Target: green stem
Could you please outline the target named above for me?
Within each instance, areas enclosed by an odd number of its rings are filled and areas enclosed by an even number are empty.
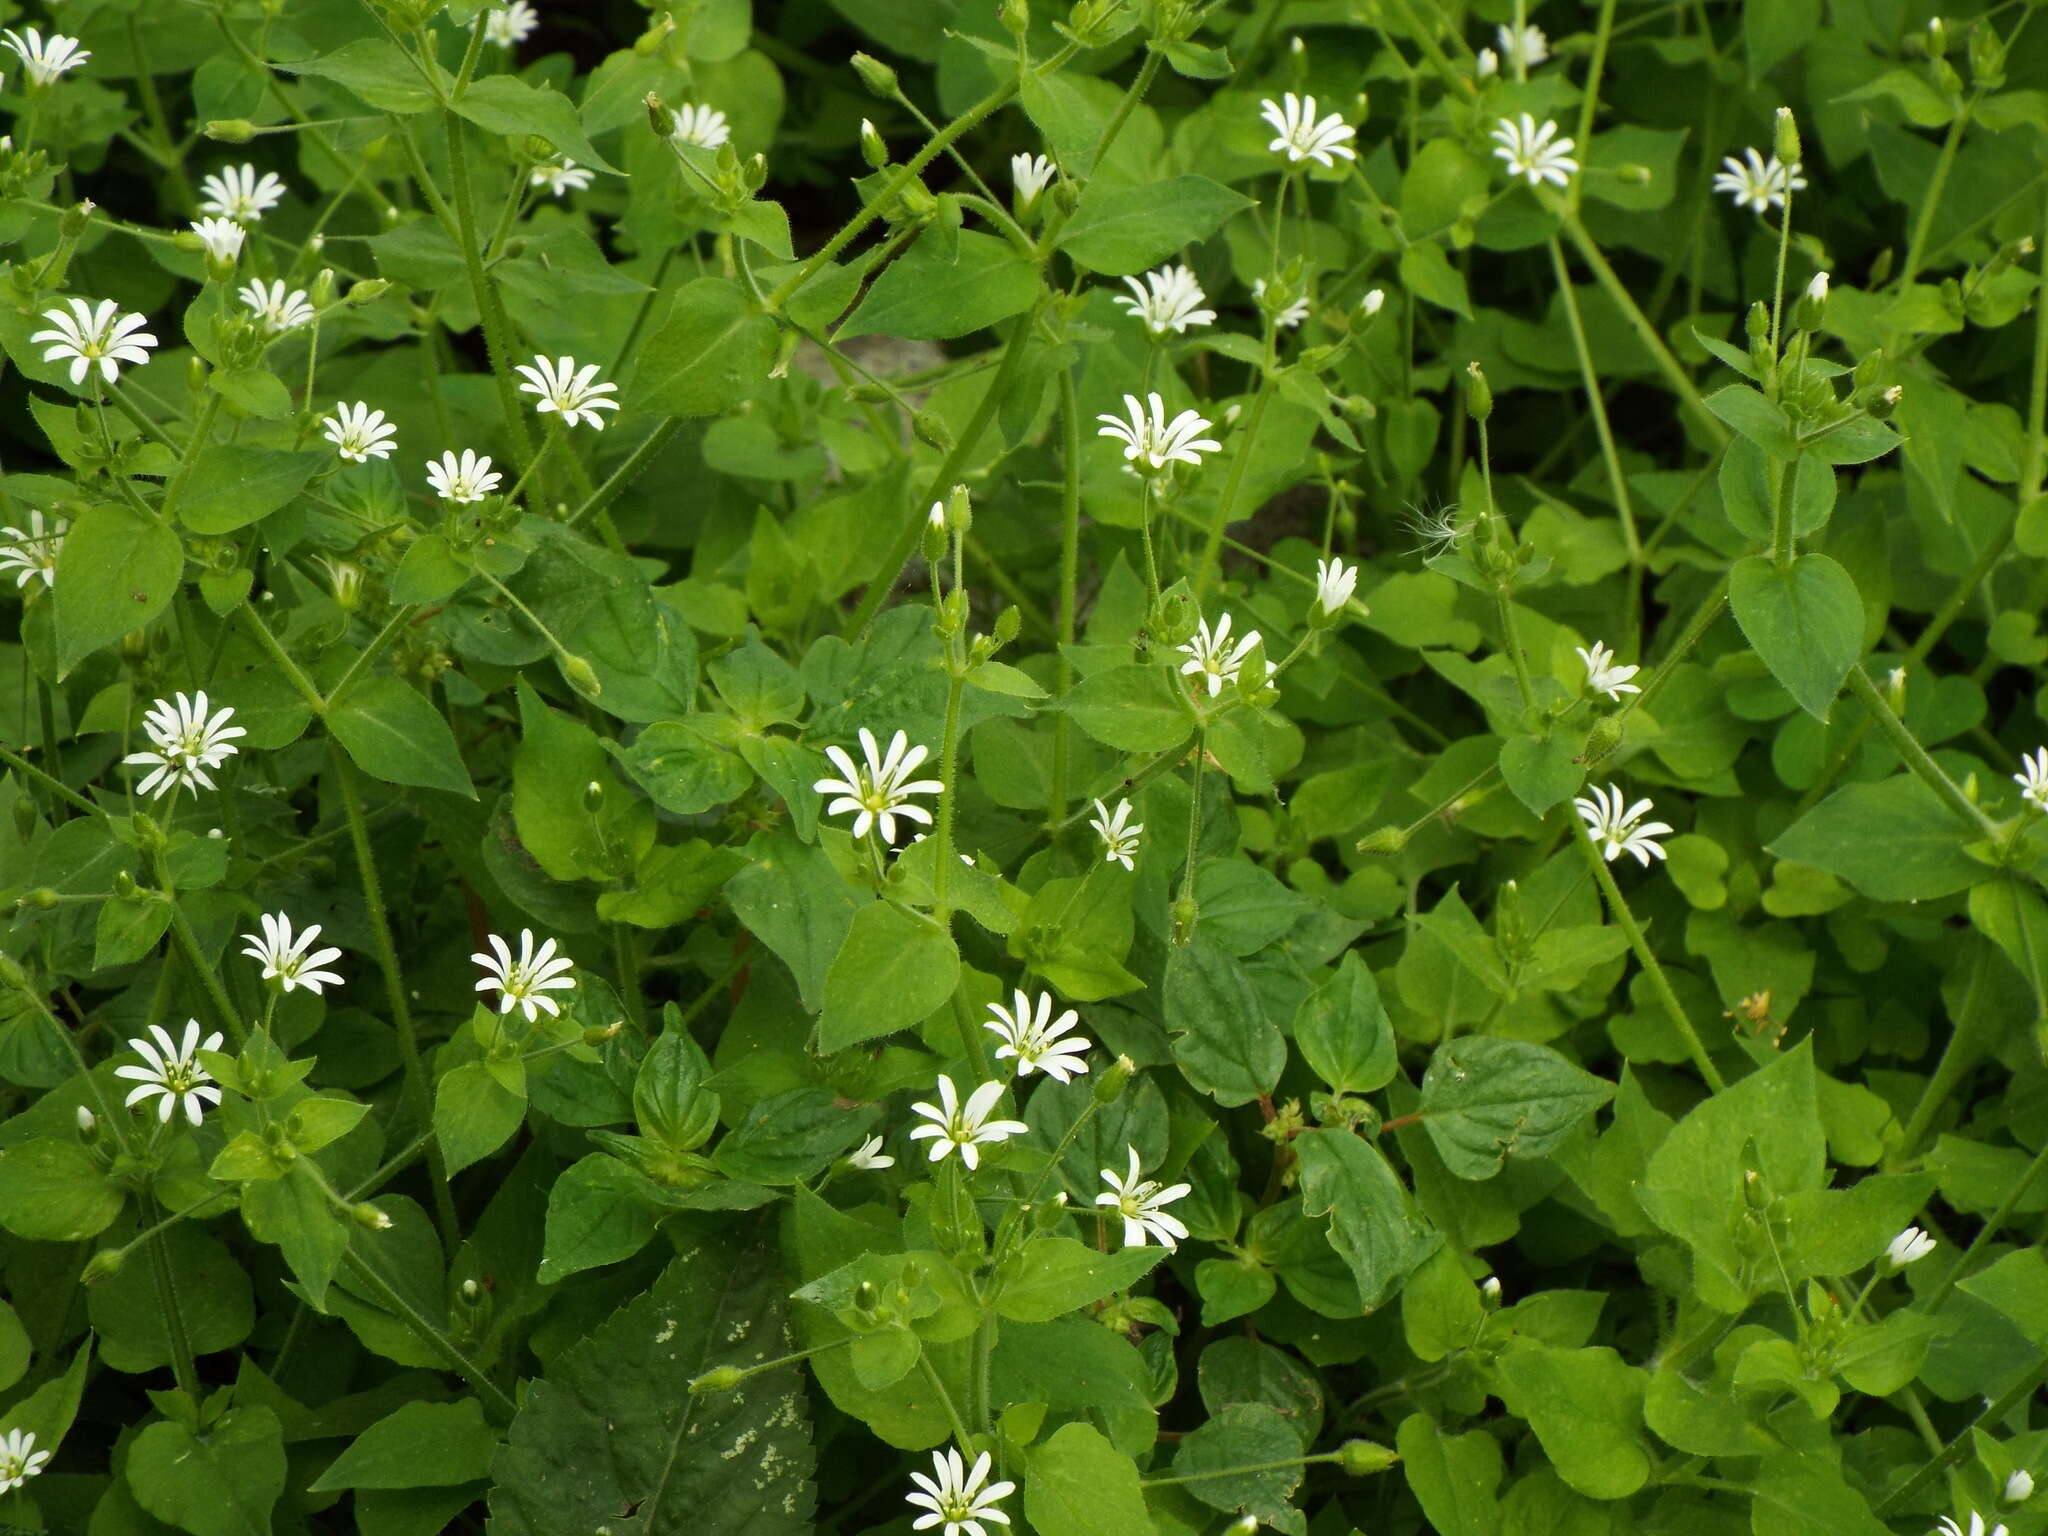
[[[1341,1458],[1335,1453],[1323,1453],[1256,1464],[1202,1471],[1185,1475],[1141,1478],[1139,1486],[1147,1488],[1173,1486],[1223,1477],[1231,1477],[1294,1468],[1308,1465],[1335,1463]]]
[[[1894,747],[1910,771],[1924,783],[1973,836],[1996,840],[1999,830],[1989,817],[1962,792],[1901,722],[1859,663],[1848,673],[1848,688]]]
[[[1661,335],[1637,305],[1632,294],[1607,261],[1596,243],[1575,214],[1567,214],[1563,221],[1564,231],[1596,278],[1651,355],[1658,368],[1715,448],[1727,446],[1731,434],[1707,407],[1689,375],[1667,347]]]
[[[1911,285],[1920,270],[1933,222],[1973,110],[1982,93],[1980,87],[1960,107],[1951,121],[1921,203],[1897,279],[1901,291]]]
[[[1774,460],[1768,466],[1773,527],[1772,544],[1772,561],[1780,573],[1788,570],[1794,561],[1794,534],[1791,497],[1787,494],[1787,483],[1796,472],[1797,454],[1790,463]]]
[[[1605,63],[1614,24],[1616,0],[1602,0],[1600,15],[1596,24],[1594,43],[1582,97],[1577,142],[1580,146],[1589,146],[1592,142],[1593,127],[1598,105]],[[1574,182],[1573,192],[1575,199],[1583,183],[1583,176]]]
[[[587,518],[608,508],[683,427],[682,418],[670,418],[651,430],[618,467],[565,521],[565,526],[576,527]]]
[[[1560,244],[1553,235],[1548,244],[1558,288],[1579,361],[1583,385],[1607,470],[1612,494],[1621,522],[1631,567],[1638,572],[1643,564],[1643,550],[1626,478],[1600,388],[1599,378],[1584,325],[1579,305]],[[1606,0],[1603,12],[1603,24],[1611,22],[1615,0]],[[1586,112],[1590,117],[1593,98],[1587,97]]]
[[[1930,1314],[1938,1311],[1979,1249],[2001,1229],[2027,1191],[2048,1164],[2048,1141],[2043,1146],[2020,1175],[2000,1204],[1984,1222],[1967,1247],[1958,1255],[1941,1281],[1927,1297],[1923,1309]]]
[[[239,1015],[228,998],[213,966],[206,961],[195,934],[177,899],[175,887],[164,853],[160,849],[151,855],[156,882],[170,910],[172,939],[198,980],[216,1017],[239,1047],[246,1041],[247,1032]]]
[[[432,1126],[431,1099],[417,1037],[363,811],[357,769],[338,743],[330,741],[330,753],[337,788],[343,801],[376,952],[401,1053],[406,1096],[417,1124],[423,1128]],[[446,1249],[452,1253],[460,1235],[448,1186],[445,1160],[438,1139],[428,1143],[430,1178],[438,1223]]]
[[[261,646],[317,716],[324,715],[328,702],[263,621],[253,604],[245,597],[241,605],[240,612]]]
[[[630,926],[624,923],[614,923],[612,935],[615,965],[618,974],[620,994],[634,1028],[644,1036],[646,1032],[645,1006],[634,936]]]
[[[1977,1416],[1914,1474],[1890,1493],[1875,1509],[1879,1517],[1886,1517],[1911,1504],[1926,1485],[1969,1450],[1978,1427],[1999,1424],[2018,1406],[2030,1400],[2048,1378],[2048,1359],[2043,1359],[1999,1399],[1986,1405]]]
[[[1255,442],[1274,388],[1274,373],[1269,369],[1262,379],[1237,446],[1230,473],[1211,519],[1192,588],[1198,602],[1205,593],[1210,573],[1218,564],[1225,530],[1242,484]]]
[[[534,451],[511,373],[510,324],[493,283],[482,262],[475,224],[472,188],[468,171],[463,120],[451,111],[445,115],[457,240],[479,312],[480,323],[507,427],[521,461],[530,461]]]
[[[921,1349],[918,1363],[928,1383],[940,1400],[953,1429],[958,1445],[964,1449],[972,1443],[972,1437],[941,1377],[925,1353]]]
[[[163,1233],[159,1231],[150,1237],[146,1245],[152,1275],[169,1342],[174,1379],[178,1388],[196,1405],[200,1390],[191,1346],[185,1325]],[[144,1202],[145,1215],[153,1219],[161,1213],[153,1195]]]
[[[1075,168],[1082,174],[1090,174],[1097,168],[1134,111],[1143,100],[1159,72],[1163,56],[1159,52],[1148,48],[1145,60],[1110,120],[1105,126],[1083,165]]]
[[[418,1338],[437,1353],[468,1382],[499,1422],[508,1422],[517,1413],[517,1404],[440,1329],[357,1254],[352,1250],[345,1255],[345,1262],[382,1307],[400,1319]]]
[[[1058,383],[1062,431],[1062,474],[1060,580],[1055,663],[1055,697],[1064,699],[1072,683],[1072,664],[1067,650],[1076,639],[1082,436],[1078,401],[1072,368],[1062,369]],[[1065,818],[1071,748],[1070,719],[1064,710],[1055,714],[1049,823],[1057,827]]]
[[[1727,1086],[1669,981],[1590,834],[1580,828],[1573,838],[1579,844],[1612,914],[1651,981],[1653,989],[1708,1086],[1717,1093]]]
[[[105,812],[47,772],[36,766],[4,746],[0,746],[0,763],[38,784],[74,808],[90,815],[105,816]]]
[[[418,605],[403,605],[396,610],[380,631],[355,659],[325,699],[325,709],[337,707],[349,690],[392,642],[400,631],[419,611]]]

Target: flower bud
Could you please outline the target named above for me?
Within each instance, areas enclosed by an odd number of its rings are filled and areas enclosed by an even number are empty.
[[[560,667],[567,681],[579,692],[594,698],[602,694],[602,683],[595,670],[586,659],[578,655],[565,653],[560,660]]]
[[[931,411],[921,410],[914,413],[912,419],[912,428],[915,435],[920,441],[942,453],[950,453],[954,445],[954,438],[943,420]]]
[[[676,29],[673,13],[665,12],[633,43],[633,52],[640,57],[649,57],[659,51]]]
[[[83,1105],[78,1105],[75,1112],[77,1130],[81,1139],[89,1143],[96,1139],[98,1122],[91,1110]]]
[[[688,1386],[689,1392],[694,1395],[729,1391],[737,1387],[745,1378],[745,1373],[737,1367],[728,1365],[715,1368],[691,1380]]]
[[[584,1029],[580,1038],[583,1045],[596,1049],[622,1032],[623,1021],[615,1020],[611,1024],[603,1026],[589,1026]]]
[[[1944,58],[1948,52],[1949,40],[1944,21],[1940,16],[1934,16],[1927,21],[1925,35],[1925,45],[1929,58]]]
[[[897,74],[892,68],[865,52],[857,52],[852,56],[851,63],[867,89],[876,96],[885,99],[892,99],[898,92],[899,86]]]
[[[1976,85],[1986,90],[1998,90],[2005,82],[2007,48],[1991,26],[1979,25],[1971,28],[1969,33],[1968,54],[1972,76]]]
[[[1790,108],[1782,106],[1777,109],[1774,127],[1774,152],[1779,160],[1789,166],[1803,159],[1801,141],[1795,118]]]
[[[224,120],[209,120],[202,129],[207,138],[220,142],[237,144],[249,142],[255,135],[255,125],[247,119],[228,119]]]
[[[1382,856],[1392,856],[1404,850],[1408,837],[1406,830],[1399,826],[1389,824],[1358,840],[1355,847],[1358,852]]]
[[[1603,715],[1596,719],[1588,735],[1581,759],[1586,764],[1594,764],[1606,758],[1619,744],[1624,734],[1624,727],[1620,718],[1614,715]]]
[[[1744,1171],[1743,1194],[1746,1205],[1753,1211],[1764,1211],[1770,1205],[1770,1197],[1764,1186],[1760,1173],[1753,1168]]]
[[[464,1280],[458,1289],[459,1299],[466,1304],[473,1305],[477,1304],[483,1295],[482,1288],[474,1278]]]
[[[1255,1516],[1247,1514],[1239,1517],[1225,1528],[1224,1536],[1256,1536],[1259,1526],[1259,1521]]]
[[[1363,1439],[1345,1441],[1338,1449],[1338,1463],[1352,1477],[1361,1477],[1384,1471],[1400,1458],[1392,1449]]]
[[[1824,320],[1829,291],[1829,273],[1822,271],[1816,273],[1794,306],[1794,325],[1796,329],[1811,332],[1818,331]]]
[[[125,1255],[123,1250],[118,1248],[109,1248],[95,1251],[80,1275],[80,1283],[88,1287],[117,1275],[125,1265]]]
[[[1484,423],[1489,419],[1493,406],[1492,395],[1480,364],[1475,360],[1468,364],[1467,373],[1466,401],[1468,414],[1475,422]]]
[[[1127,1055],[1120,1055],[1114,1063],[1095,1080],[1092,1091],[1096,1103],[1105,1106],[1114,1103],[1122,1094],[1135,1070],[1135,1062]]]
[[[356,1224],[368,1230],[375,1231],[387,1230],[393,1225],[390,1217],[370,1202],[359,1202],[352,1206],[349,1214]]]
[[[2024,1469],[2017,1469],[2007,1478],[2002,1488],[2002,1501],[2010,1506],[2025,1502],[2032,1496],[2034,1489],[2034,1480],[2030,1473]]]
[[[1040,1232],[1052,1230],[1065,1217],[1069,1198],[1063,1189],[1046,1201],[1034,1207],[1031,1213],[1034,1225]]]
[[[595,814],[602,808],[605,792],[604,786],[600,781],[592,780],[585,785],[582,796],[583,809],[588,813]]]
[[[345,301],[350,307],[360,307],[375,301],[392,288],[391,281],[379,278],[356,280],[347,290]]]
[[[12,814],[18,839],[25,842],[34,836],[38,815],[34,801],[26,796],[20,796],[13,801]]]
[[[20,900],[20,906],[44,910],[54,909],[60,902],[59,893],[48,887],[38,887],[24,893]],[[117,874],[126,874],[123,870]]]
[[[1482,1302],[1488,1309],[1499,1308],[1502,1300],[1502,1286],[1498,1276],[1490,1275],[1482,1280],[1479,1287]]]
[[[886,145],[871,120],[863,118],[860,126],[859,137],[862,156],[871,169],[879,171],[890,165],[890,156]]]
[[[1384,307],[1386,296],[1383,288],[1375,287],[1367,292],[1361,301],[1359,307],[1364,318],[1370,319],[1378,315]]]
[[[1169,907],[1170,925],[1170,943],[1177,947],[1186,945],[1192,939],[1199,915],[1198,905],[1192,894],[1184,894],[1173,901]]]
[[[657,93],[649,91],[643,100],[649,127],[658,139],[667,139],[674,130],[674,115]]]
[[[1013,37],[1022,38],[1029,27],[1030,18],[1028,0],[1002,0],[999,10],[999,21]]]

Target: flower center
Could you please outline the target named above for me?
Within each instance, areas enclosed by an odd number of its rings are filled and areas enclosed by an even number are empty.
[[[189,1093],[198,1085],[199,1079],[195,1064],[187,1062],[173,1062],[166,1067],[163,1077],[164,1086],[173,1094],[181,1096]]]

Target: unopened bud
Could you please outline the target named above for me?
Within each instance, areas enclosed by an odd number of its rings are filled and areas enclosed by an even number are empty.
[[[1007,645],[1015,639],[1021,628],[1021,612],[1014,604],[1003,609],[998,615],[993,631],[994,638],[1001,644]]]
[[[378,299],[392,287],[390,281],[379,278],[356,280],[347,290],[345,302],[352,307],[364,306]]]
[[[350,1208],[350,1215],[356,1224],[368,1230],[381,1231],[390,1229],[392,1222],[390,1217],[370,1202],[358,1202]]]
[[[227,119],[223,120],[209,120],[204,127],[205,136],[218,142],[231,143],[247,143],[255,136],[255,125],[247,119]]]
[[[941,453],[950,453],[954,445],[953,436],[943,420],[929,410],[919,410],[912,415],[912,429],[918,439]]]
[[[1474,421],[1484,423],[1490,417],[1493,406],[1491,391],[1479,362],[1475,360],[1468,364],[1466,395],[1467,412]]]
[[[25,988],[27,981],[26,974],[18,963],[10,956],[0,952],[0,987],[15,989]]]
[[[1344,1442],[1338,1449],[1338,1462],[1345,1472],[1355,1478],[1383,1472],[1400,1458],[1392,1449],[1367,1440],[1356,1439]]]
[[[897,74],[892,68],[865,52],[857,52],[852,56],[851,63],[867,89],[876,96],[890,100],[897,94],[899,87]]]
[[[1392,856],[1404,850],[1409,835],[1403,827],[1389,824],[1358,840],[1355,847],[1358,852],[1382,856]]]
[[[1822,271],[1816,273],[1796,303],[1794,309],[1794,325],[1796,329],[1811,332],[1818,331],[1824,319],[1829,293],[1829,273]]]
[[[115,1247],[96,1251],[81,1272],[80,1283],[89,1287],[119,1274],[125,1263],[124,1251]]]
[[[1770,1203],[1770,1197],[1764,1186],[1760,1173],[1753,1168],[1744,1171],[1743,1194],[1745,1202],[1751,1210],[1761,1211],[1767,1208]]]
[[[1868,414],[1878,421],[1887,420],[1896,410],[1903,396],[1903,386],[1893,385],[1881,392],[1867,407]]]
[[[926,562],[935,565],[945,558],[949,543],[949,536],[946,526],[943,502],[934,501],[921,534],[921,547]]]
[[[459,1297],[464,1303],[473,1305],[479,1302],[483,1294],[482,1288],[474,1278],[463,1280],[458,1290]]]
[[[1479,1290],[1483,1304],[1490,1308],[1496,1308],[1502,1304],[1502,1286],[1498,1276],[1490,1275],[1480,1282]]]
[[[1052,1198],[1033,1208],[1031,1213],[1034,1226],[1040,1231],[1049,1231],[1063,1220],[1068,1207],[1068,1197],[1065,1191],[1059,1191]]]
[[[78,1132],[81,1138],[89,1142],[95,1139],[97,1134],[97,1119],[89,1108],[81,1105],[76,1107],[75,1118]]]
[[[947,525],[951,530],[964,537],[970,532],[973,520],[971,497],[966,485],[955,484],[946,498],[946,513]]]
[[[1177,947],[1189,943],[1192,939],[1199,915],[1198,905],[1193,895],[1182,895],[1172,902],[1169,909],[1170,924],[1169,941]]]
[[[599,1047],[622,1032],[623,1021],[615,1020],[611,1024],[603,1026],[589,1026],[584,1029],[581,1036],[581,1043],[592,1048]]]
[[[1949,41],[1944,21],[1940,16],[1930,17],[1926,25],[1925,42],[1928,55],[1932,58],[1944,58],[1948,51]]]
[[[1774,152],[1779,160],[1789,166],[1803,160],[1801,141],[1795,118],[1790,108],[1782,106],[1777,109],[1774,127]]]
[[[890,156],[886,145],[871,120],[863,119],[860,126],[859,137],[862,155],[870,168],[879,171],[890,165]]]
[[[657,93],[649,91],[643,100],[649,127],[658,139],[667,139],[674,130],[674,115]]]
[[[664,12],[633,44],[633,50],[637,56],[648,57],[659,51],[676,29],[673,13]]]
[[[1588,735],[1582,756],[1584,763],[1593,764],[1605,759],[1619,744],[1624,734],[1624,724],[1617,715],[1603,715],[1596,719]]]
[[[560,666],[566,680],[579,692],[594,698],[601,695],[603,685],[594,668],[584,657],[572,654],[564,654],[560,659]]]
[[[2017,1469],[2007,1478],[2002,1488],[2002,1501],[2008,1505],[2013,1505],[2023,1503],[2030,1499],[2034,1491],[2034,1479],[2026,1469]]]
[[[1028,30],[1030,20],[1028,0],[1002,0],[999,10],[999,21],[1015,37],[1021,38]]]
[[[1093,1087],[1093,1095],[1097,1104],[1106,1106],[1115,1102],[1122,1094],[1135,1070],[1135,1062],[1127,1055],[1120,1055],[1114,1063],[1095,1080]]]
[[[688,1385],[689,1392],[694,1395],[699,1394],[730,1391],[738,1386],[745,1378],[745,1373],[739,1368],[728,1365],[718,1367],[695,1378]]]
[[[604,786],[600,781],[592,780],[585,785],[582,797],[584,811],[594,814],[602,808],[605,791]]]
[[[60,897],[57,891],[49,887],[39,887],[26,892],[20,899],[20,904],[25,907],[30,907],[40,910],[51,910],[60,904]],[[124,870],[116,874],[125,874]]]
[[[536,163],[544,163],[554,160],[557,153],[552,141],[538,135],[527,135],[522,140],[519,151],[521,158],[526,161]]]
[[[1359,306],[1363,316],[1369,319],[1378,315],[1384,306],[1386,297],[1384,289],[1376,287],[1366,293]]]

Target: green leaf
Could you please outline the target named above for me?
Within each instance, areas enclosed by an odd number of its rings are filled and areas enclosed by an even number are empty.
[[[1174,1057],[1189,1081],[1227,1107],[1247,1103],[1272,1090],[1287,1062],[1286,1043],[1278,1028],[1267,1017],[1241,963],[1214,941],[1199,937],[1172,949],[1167,962],[1163,999],[1164,1019],[1173,1040]]]
[[[274,67],[287,72],[337,82],[377,111],[407,114],[423,111],[433,106],[437,100],[415,61],[390,40],[364,37],[311,60],[275,63]]]
[[[606,746],[624,769],[662,809],[680,815],[694,815],[735,800],[754,783],[754,774],[740,754],[707,738],[690,720],[657,722],[644,729],[628,748],[607,740]]]
[[[125,1197],[85,1147],[74,1138],[47,1137],[18,1143],[0,1152],[0,1224],[19,1237],[36,1241],[68,1242],[89,1238],[106,1229],[121,1212]]]
[[[1119,751],[1146,753],[1164,752],[1190,739],[1195,720],[1168,667],[1128,664],[1106,668],[1082,679],[1059,702],[1088,736]]]
[[[1853,579],[1841,565],[1823,554],[1805,554],[1781,571],[1769,556],[1750,556],[1736,563],[1729,576],[1730,606],[1745,636],[1771,672],[1801,707],[1824,722],[1850,668],[1862,655],[1864,607]]]
[[[800,1087],[757,1101],[718,1144],[715,1159],[719,1170],[731,1178],[763,1185],[786,1185],[815,1177],[833,1160],[851,1151],[868,1133],[875,1111],[849,1112],[831,1090],[813,1087]]]
[[[1304,1212],[1312,1218],[1327,1217],[1331,1245],[1350,1268],[1366,1309],[1379,1307],[1441,1244],[1442,1238],[1419,1213],[1410,1194],[1378,1149],[1345,1130],[1311,1130],[1296,1137],[1294,1145],[1300,1165]]]
[[[401,1489],[450,1486],[487,1477],[499,1438],[485,1423],[480,1402],[472,1397],[449,1403],[410,1402],[363,1430],[308,1490],[315,1493],[348,1489]]]
[[[1408,246],[1401,254],[1398,269],[1402,285],[1421,298],[1470,320],[1473,316],[1468,286],[1463,274],[1453,266],[1440,246],[1433,242],[1418,242]]]
[[[395,675],[379,675],[353,686],[326,717],[328,728],[360,769],[383,782],[437,789],[475,799],[473,786],[448,723],[432,703]]]
[[[1651,1464],[1642,1418],[1647,1375],[1608,1348],[1560,1349],[1525,1343],[1501,1355],[1496,1368],[1499,1390],[1510,1411],[1526,1419],[1558,1473],[1570,1487],[1595,1499],[1624,1499],[1637,1492],[1649,1479]]]
[[[1226,1514],[1251,1513],[1264,1523],[1305,1536],[1301,1516],[1286,1501],[1302,1480],[1303,1468],[1297,1463],[1302,1453],[1299,1437],[1280,1411],[1263,1404],[1234,1402],[1181,1441],[1172,1463],[1172,1474],[1193,1498]]]
[[[824,1005],[819,1027],[819,1049],[827,1053],[914,1026],[946,1003],[960,977],[960,958],[952,938],[929,919],[880,900],[859,908],[824,980]]]
[[[1294,1036],[1305,1060],[1334,1094],[1374,1093],[1391,1081],[1397,1069],[1396,1047],[1392,1028],[1373,973],[1355,951],[1346,951],[1335,975],[1304,999],[1294,1019]]]
[[[928,340],[952,338],[979,330],[1027,310],[1039,295],[1041,280],[1036,265],[1002,239],[972,231],[961,231],[957,250],[949,254],[928,231],[872,283],[864,299],[835,334],[837,342],[869,334]]]
[[[226,534],[254,523],[291,502],[326,460],[324,455],[311,452],[300,453],[228,443],[212,443],[200,451],[174,510],[180,523],[197,533],[211,535]]]
[[[296,1159],[282,1178],[245,1184],[242,1193],[242,1217],[252,1234],[262,1242],[277,1245],[314,1307],[325,1307],[328,1288],[348,1247],[351,1229],[335,1211],[317,1172]]]
[[[544,703],[522,675],[515,684],[520,720],[520,742],[513,755],[513,817],[520,843],[550,878],[561,881],[595,878],[605,872],[598,818],[585,804],[587,785],[606,779],[606,751],[590,728]]]
[[[65,673],[100,646],[143,628],[169,605],[183,573],[184,553],[177,534],[165,524],[143,517],[122,504],[104,503],[86,508],[73,522],[59,552],[53,596],[58,664]]]
[[[750,1375],[730,1390],[692,1394],[689,1381],[720,1364],[750,1367],[788,1351],[781,1297],[789,1287],[770,1247],[751,1247],[705,1236],[685,1247],[646,1293],[618,1312],[586,1339],[557,1355],[530,1389],[492,1468],[491,1527],[505,1536],[546,1536],[605,1528],[648,1536],[810,1536],[814,1494],[809,1478],[813,1462],[803,1372],[788,1362]]]
[[[559,152],[582,164],[619,175],[618,168],[603,157],[585,134],[573,103],[560,92],[538,88],[512,74],[495,74],[472,79],[465,91],[451,102],[452,110],[485,130],[515,138],[537,135],[552,144]]]
[[[450,1176],[496,1151],[516,1132],[525,1117],[526,1099],[506,1088],[482,1061],[469,1061],[451,1068],[437,1083],[433,1114],[434,1126]]]
[[[1020,1251],[1013,1270],[1004,1279],[994,1305],[1002,1316],[1024,1322],[1044,1322],[1065,1316],[1117,1292],[1126,1290],[1165,1258],[1165,1249],[1148,1247],[1126,1248],[1110,1254],[1102,1254],[1071,1238],[1048,1236],[1033,1240]]]
[[[256,1316],[250,1281],[240,1262],[218,1240],[191,1222],[162,1233],[160,1254],[167,1275],[180,1297],[180,1318],[185,1346],[202,1356],[236,1348],[248,1338]],[[169,1366],[174,1358],[152,1256],[138,1253],[115,1274],[87,1290],[88,1317],[100,1339],[101,1361],[115,1370],[139,1374]]]
[[[823,1004],[827,972],[841,951],[857,910],[862,910],[828,855],[820,848],[805,845],[786,828],[771,838],[757,839],[747,847],[749,864],[727,882],[723,893],[739,920],[790,969],[805,1008],[815,1013]]]
[[[1584,753],[1584,732],[1555,727],[1545,734],[1513,737],[1503,744],[1499,761],[1503,780],[1516,797],[1538,818],[1577,792],[1586,777],[1578,760]]]
[[[680,288],[662,321],[642,343],[629,392],[637,407],[673,416],[716,415],[748,400],[766,384],[775,359],[778,333],[775,322],[755,305],[735,281],[705,276]]]
[[[1087,181],[1075,212],[1062,229],[1057,244],[1078,266],[1113,277],[1141,273],[1178,252],[1209,237],[1234,215],[1253,206],[1247,198],[1201,175],[1185,175],[1132,188],[1098,176]]]
[[[1798,452],[1789,421],[1783,410],[1759,391],[1749,386],[1731,384],[1707,396],[1704,402],[1710,411],[1771,459],[1790,461]]]
[[[1502,1459],[1499,1440],[1480,1429],[1453,1436],[1444,1432],[1427,1414],[1415,1413],[1403,1420],[1396,1434],[1396,1448],[1409,1486],[1438,1536],[1496,1536],[1500,1507],[1495,1491],[1502,1475]]]
[[[619,1160],[602,1152],[586,1155],[563,1172],[549,1189],[545,1222],[543,1252],[538,1269],[539,1282],[549,1286],[570,1275],[631,1257],[649,1241],[663,1212],[652,1183]]]
[[[1744,49],[1752,87],[1776,64],[1807,46],[1815,38],[1821,19],[1821,0],[1746,0],[1742,8]]]
[[[1419,1107],[1426,1128],[1447,1168],[1460,1179],[1487,1179],[1498,1173],[1508,1155],[1530,1158],[1545,1156],[1581,1121],[1613,1096],[1613,1085],[1580,1069],[1550,1048],[1527,1042],[1477,1035],[1440,1044],[1424,1077]]]
[[[1780,834],[1767,848],[1773,856],[1826,871],[1874,900],[1907,902],[1939,898],[1991,879],[1995,870],[1964,853],[1967,837],[1948,808],[1918,778],[1903,774],[1883,781],[1845,785]]]
[[[1032,1450],[1025,1482],[1025,1511],[1037,1536],[1148,1536],[1154,1528],[1146,1509],[1135,1464],[1087,1423],[1064,1424],[1048,1441]]]
[[[633,1094],[636,1119],[641,1132],[675,1151],[692,1151],[707,1141],[717,1126],[721,1097],[706,1086],[712,1068],[699,1045],[680,1024],[680,1013],[670,1004],[664,1015],[664,1029],[649,1048],[636,1073]]]
[[[268,1406],[254,1405],[231,1409],[200,1436],[180,1422],[161,1421],[145,1426],[130,1447],[126,1470],[127,1483],[141,1507],[156,1518],[198,1536],[270,1536],[272,1510],[285,1487],[286,1461],[281,1422]]]

